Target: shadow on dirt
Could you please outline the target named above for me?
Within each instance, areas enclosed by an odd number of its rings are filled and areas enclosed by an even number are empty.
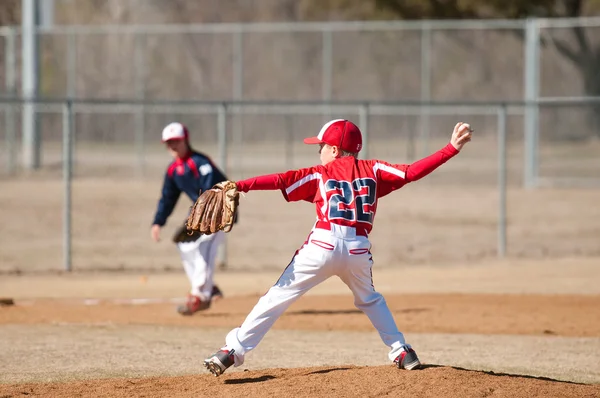
[[[472,373],[480,373],[493,376],[528,379],[533,379],[558,383],[577,385],[587,385],[584,383],[580,383],[555,379],[547,377],[505,373],[501,372],[487,371],[469,369],[455,366],[450,366],[431,364],[423,364],[421,370],[440,368],[454,369],[457,370]],[[224,384],[244,384],[265,382],[277,378],[277,377],[270,375],[264,375],[251,378],[232,379],[224,381]],[[306,373],[306,375],[326,374],[334,372],[345,371],[354,369],[350,367],[335,367],[337,368],[323,369]]]
[[[255,383],[264,382],[276,378],[275,376],[267,375],[263,375],[265,376],[261,376],[253,378],[248,378],[236,379],[226,380],[225,379],[224,384],[240,384]]]
[[[406,309],[401,309],[393,311],[395,313],[418,313],[430,311],[433,310],[430,308],[404,308]]]
[[[362,311],[357,309],[347,309],[345,310],[309,310],[289,311],[284,315],[324,315],[347,314],[362,314]],[[393,311],[395,313],[418,313],[430,311],[432,310],[428,308],[407,308]]]
[[[239,384],[258,383],[268,381],[276,378],[275,376],[269,375],[264,375],[258,377],[250,378],[246,378],[225,380],[223,384]],[[349,367],[341,367],[337,368],[325,369],[310,372],[305,375],[320,374],[325,374],[338,371],[342,371],[352,369]]]
[[[342,368],[337,368],[327,369],[316,371],[308,373],[309,374],[324,374],[336,371],[340,371],[352,369],[348,367],[340,367]]]
[[[477,370],[470,369],[454,366],[450,366],[431,364],[423,364],[421,369],[434,368],[451,368],[457,370],[468,372],[481,373],[492,376],[507,377],[519,378],[530,379],[534,379],[553,382],[568,384],[579,385],[587,385],[589,384],[556,379],[541,376],[537,376],[518,374],[513,374],[500,372]]]
[[[362,311],[355,309],[350,309],[348,310],[306,310],[294,311],[290,311],[283,315],[324,315],[347,314],[362,314]]]

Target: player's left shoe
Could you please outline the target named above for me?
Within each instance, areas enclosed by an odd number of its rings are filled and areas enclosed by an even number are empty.
[[[217,377],[225,372],[225,370],[234,364],[234,349],[228,350],[221,349],[214,354],[208,358],[204,360],[204,366],[216,377]]]
[[[205,301],[198,297],[190,294],[188,294],[187,301],[185,304],[181,305],[177,308],[178,313],[185,316],[190,316],[197,312],[205,310],[211,307],[211,301]]]
[[[415,370],[421,368],[421,363],[415,351],[411,348],[405,348],[402,352],[394,361],[399,369],[411,370]]]
[[[213,287],[211,295],[211,302],[212,300],[216,301],[219,300],[223,298],[223,294],[219,287],[217,285],[213,285]]]

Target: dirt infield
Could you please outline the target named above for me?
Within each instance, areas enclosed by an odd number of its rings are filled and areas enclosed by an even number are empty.
[[[398,371],[387,361],[386,349],[364,315],[354,308],[352,299],[339,281],[329,280],[293,304],[241,367],[231,369],[219,379],[209,375],[201,365],[201,359],[222,344],[226,332],[240,323],[259,297],[277,277],[277,273],[250,273],[220,272],[216,278],[226,295],[207,311],[190,318],[181,317],[173,310],[186,283],[181,274],[119,274],[31,275],[3,277],[0,288],[14,296],[15,306],[0,307],[0,397],[36,396],[41,397],[139,397],[243,396],[321,396],[376,397],[380,396],[447,397],[595,397],[600,396],[600,315],[599,260],[568,261],[436,267],[383,268],[374,276],[408,341],[417,349],[426,369],[415,372]],[[402,285],[385,283],[404,279],[416,282]]]
[[[600,296],[534,295],[426,294],[398,295],[386,294],[386,300],[399,324],[406,333],[437,333],[527,335],[554,335],[570,337],[600,337],[600,317],[589,316],[600,308]],[[49,300],[30,302],[0,311],[0,325],[11,324],[28,325],[55,324],[154,325],[209,328],[227,328],[239,325],[258,300],[258,295],[231,297],[216,303],[211,309],[195,317],[187,318],[178,316],[173,312],[174,304],[126,304],[78,302],[59,300]],[[276,324],[275,329],[324,331],[341,330],[360,332],[371,332],[373,328],[367,317],[354,307],[352,297],[345,295],[331,296],[307,296],[295,303]]]
[[[551,188],[528,191],[511,182],[508,194],[508,258],[496,260],[498,192],[494,185],[496,159],[470,159],[467,153],[426,181],[383,199],[372,238],[375,287],[383,293],[401,329],[427,367],[417,372],[398,371],[388,362],[387,350],[365,316],[355,309],[347,288],[335,278],[315,288],[290,308],[241,367],[230,369],[220,378],[211,377],[201,365],[202,359],[222,345],[227,331],[241,323],[260,295],[272,285],[312,226],[315,211],[310,204],[287,204],[278,193],[257,192],[242,198],[240,224],[228,238],[228,269],[217,271],[216,280],[226,297],[198,316],[183,319],[173,309],[189,288],[170,237],[190,203],[181,199],[158,245],[150,241],[149,226],[159,193],[164,157],[162,151],[155,164],[155,174],[134,180],[101,172],[82,175],[93,159],[79,158],[73,183],[73,274],[62,274],[62,223],[63,185],[57,172],[45,171],[2,181],[0,196],[0,297],[14,300],[14,305],[0,307],[0,397],[229,397],[314,396],[367,397],[392,396],[429,397],[600,397],[600,223],[600,190]],[[277,171],[272,160],[265,156],[260,173]],[[523,174],[519,163],[511,163],[508,177]],[[99,165],[106,164],[103,151],[96,159]]]

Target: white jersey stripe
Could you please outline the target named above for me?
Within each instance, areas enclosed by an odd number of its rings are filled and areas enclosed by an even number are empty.
[[[403,179],[405,179],[405,174],[406,173],[401,170],[395,168],[381,163],[376,163],[373,167],[373,171],[377,176],[377,170],[381,170],[395,175]]]
[[[305,176],[305,177],[299,180],[286,189],[286,194],[288,195],[293,191],[306,183],[307,183],[315,179],[320,179],[322,174],[318,173],[313,173],[313,174]]]
[[[325,218],[324,222],[325,220],[326,222],[328,217],[328,213],[329,201],[327,200],[327,196],[323,180],[320,178],[319,184],[319,188],[321,195],[323,199],[323,205],[321,208],[321,214],[323,214]]]

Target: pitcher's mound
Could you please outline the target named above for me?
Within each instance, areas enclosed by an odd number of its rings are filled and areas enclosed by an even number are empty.
[[[128,378],[91,380],[59,383],[5,385],[3,390],[4,396],[43,396],[62,397],[85,396],[121,397],[247,397],[383,397],[497,397],[600,397],[600,385],[586,385],[538,377],[475,371],[457,368],[432,365],[425,365],[425,369],[414,371],[402,371],[390,366],[357,367],[343,366],[287,369],[266,369],[258,371],[236,371],[217,377],[207,374],[174,377]]]

